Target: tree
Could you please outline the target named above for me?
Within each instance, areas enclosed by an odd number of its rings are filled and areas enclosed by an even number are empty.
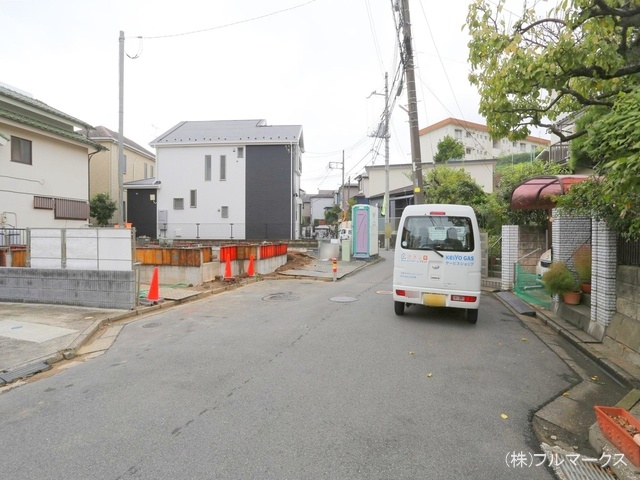
[[[496,190],[494,192],[496,202],[494,207],[495,211],[488,213],[489,217],[498,229],[503,224],[526,225],[546,225],[547,219],[547,210],[512,210],[510,207],[511,196],[515,188],[523,182],[534,177],[544,175],[556,175],[568,172],[558,164],[545,162],[537,160],[533,162],[504,166],[498,172],[499,178]]]
[[[486,118],[489,131],[493,138],[509,137],[514,140],[525,138],[534,126],[548,129],[565,142],[586,134],[587,130],[564,131],[555,122],[566,115],[577,112],[584,107],[598,106],[610,111],[618,100],[620,93],[628,93],[638,85],[640,69],[640,6],[637,1],[607,0],[562,0],[545,15],[526,3],[519,19],[512,23],[503,17],[505,0],[476,0],[470,5],[467,22],[471,39],[469,43],[470,81],[477,86],[481,97],[479,111]]]
[[[424,191],[424,199],[425,203],[438,203],[470,205],[478,214],[478,222],[482,226],[484,221],[481,214],[483,210],[483,206],[487,200],[487,195],[479,184],[473,179],[469,173],[461,169],[450,168],[442,166],[437,166],[423,177]]]
[[[339,205],[335,205],[330,208],[326,208],[324,216],[326,225],[337,225],[342,218],[342,211]]]
[[[637,141],[640,130],[640,116],[637,107],[640,96],[640,7],[639,1],[609,0],[563,0],[545,15],[525,5],[522,17],[510,26],[502,17],[505,0],[476,0],[470,5],[467,20],[471,37],[469,55],[472,70],[470,82],[478,87],[481,99],[479,110],[486,118],[491,137],[525,138],[532,126],[547,128],[565,142],[571,142],[573,153],[571,165],[593,165],[599,177],[575,186],[558,200],[558,206],[570,212],[595,215],[626,236],[640,236],[640,223],[637,206],[640,199],[640,158]],[[564,130],[559,120],[568,115],[581,116],[572,129]]]
[[[584,144],[584,150],[597,163],[597,171],[602,175],[573,186],[567,193],[558,199],[558,207],[569,213],[589,215],[604,221],[626,237],[635,238],[640,237],[640,142],[640,112],[637,107],[640,102],[640,87],[630,93],[620,94],[615,108],[591,124],[588,137]]]
[[[446,162],[453,159],[464,159],[465,150],[463,144],[459,141],[448,135],[437,143],[437,152],[434,157],[434,161],[437,163],[442,162]]]
[[[98,193],[90,200],[90,216],[95,219],[99,226],[106,226],[117,209],[117,203],[111,200],[108,193]]]

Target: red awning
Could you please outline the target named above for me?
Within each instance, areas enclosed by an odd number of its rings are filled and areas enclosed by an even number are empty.
[[[551,209],[555,207],[552,197],[561,195],[568,191],[571,185],[581,182],[590,177],[587,175],[555,175],[553,176],[543,176],[535,177],[524,182],[517,186],[512,192],[510,205],[511,209]]]

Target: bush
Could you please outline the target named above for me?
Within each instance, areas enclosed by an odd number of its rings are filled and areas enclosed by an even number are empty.
[[[569,292],[573,292],[578,290],[578,284],[572,272],[568,268],[564,262],[554,262],[542,277],[542,281],[545,288],[550,294],[555,294],[562,295]]]

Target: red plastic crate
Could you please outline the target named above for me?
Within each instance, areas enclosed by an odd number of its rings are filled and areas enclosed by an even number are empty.
[[[640,431],[640,421],[626,410],[622,408],[614,407],[594,406],[597,421],[600,428],[605,437],[625,455],[635,466],[640,467],[640,446],[636,444],[632,436],[616,422],[613,420],[612,416],[619,416],[625,418],[631,425]]]

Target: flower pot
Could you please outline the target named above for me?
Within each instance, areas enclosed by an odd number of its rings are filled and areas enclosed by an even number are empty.
[[[562,295],[564,303],[570,305],[578,305],[580,302],[581,291],[577,291],[575,292],[569,292],[565,293]]]
[[[640,446],[636,444],[630,430],[636,431],[640,430],[640,422],[631,414],[626,410],[622,408],[599,406],[594,406],[597,422],[604,436],[628,458],[636,467],[640,467]],[[629,431],[622,427],[620,423],[616,422],[615,419],[622,420],[624,424],[628,426]]]
[[[591,294],[591,284],[589,283],[581,283],[580,287],[582,292],[586,294]]]

